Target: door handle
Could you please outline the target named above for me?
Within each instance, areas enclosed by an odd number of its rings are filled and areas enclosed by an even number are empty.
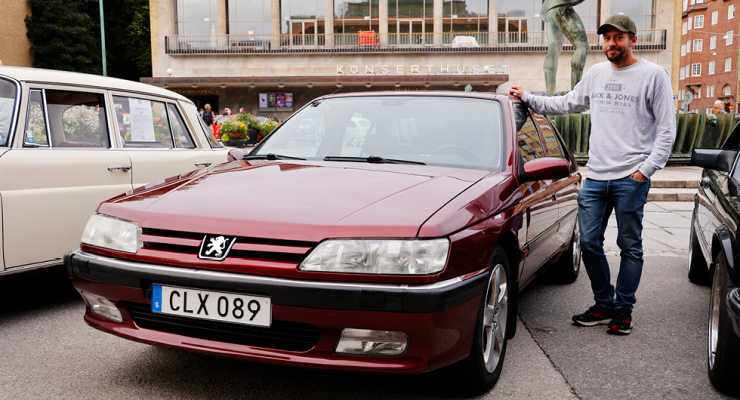
[[[109,167],[106,169],[110,172],[114,172],[118,171],[123,172],[128,172],[132,168],[128,166],[121,166],[119,167]]]
[[[195,163],[194,166],[199,167],[208,167],[212,165],[212,163],[210,162],[204,162],[200,163]]]

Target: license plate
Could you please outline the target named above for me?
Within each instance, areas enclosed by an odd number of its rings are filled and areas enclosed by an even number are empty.
[[[271,300],[267,297],[254,296],[178,287],[167,286],[156,284],[152,285],[151,308],[152,312],[164,314],[250,325],[266,327],[271,326]]]

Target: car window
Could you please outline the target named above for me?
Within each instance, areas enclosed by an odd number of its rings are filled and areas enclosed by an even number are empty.
[[[314,102],[289,119],[260,145],[253,155],[272,153],[312,159],[322,159],[328,156],[367,158],[371,156],[420,162],[427,164],[494,170],[500,168],[503,152],[502,110],[498,102],[485,99],[448,97],[444,96],[370,96],[328,98]]]
[[[110,147],[110,140],[108,135],[104,96],[98,93],[52,90],[46,90],[46,108],[48,116],[48,125],[51,135],[51,144],[55,147],[82,147],[105,148]]]
[[[11,125],[14,115],[17,91],[16,85],[9,81],[0,78],[0,146],[7,146],[9,141]]]
[[[121,96],[114,96],[114,106],[118,128],[118,133],[125,147],[134,148],[173,148],[173,142],[167,110],[164,102]]]
[[[184,108],[186,114],[190,120],[194,122],[194,126],[196,130],[200,129],[200,131],[206,137],[211,148],[217,149],[220,148],[224,148],[224,146],[213,137],[211,129],[208,127],[200,116],[194,104],[180,101],[180,105]],[[197,135],[197,132],[193,132],[193,133]]]
[[[174,104],[169,104],[168,102],[167,107],[168,115],[176,147],[179,148],[185,148],[190,149],[195,148],[194,143],[190,136],[182,118],[179,112]]]
[[[45,115],[43,95],[41,90],[31,90],[28,107],[24,141],[24,147],[48,147],[49,143],[48,130]]]
[[[544,140],[544,149],[546,157],[565,158],[564,153],[559,140],[558,140],[556,132],[547,118],[541,114],[532,113],[532,117],[536,124]]]
[[[528,161],[544,157],[545,153],[539,134],[531,117],[527,116],[526,119],[522,119],[523,123],[517,133],[517,139],[519,151],[524,161]]]

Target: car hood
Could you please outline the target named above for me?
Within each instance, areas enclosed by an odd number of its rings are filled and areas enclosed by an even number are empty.
[[[143,189],[101,205],[100,212],[136,222],[145,227],[183,231],[257,237],[318,241],[328,237],[414,237],[427,219],[452,199],[490,172],[486,171],[424,166],[317,162],[232,162],[148,189]]]

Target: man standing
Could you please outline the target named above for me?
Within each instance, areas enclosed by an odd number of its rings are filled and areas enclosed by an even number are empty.
[[[664,69],[657,65],[635,57],[633,49],[637,42],[635,24],[629,17],[618,15],[609,18],[597,31],[602,37],[603,51],[608,61],[597,64],[587,70],[583,79],[567,95],[554,97],[535,96],[514,85],[509,94],[529,104],[532,109],[543,114],[559,114],[590,109],[592,122],[587,176],[579,194],[579,222],[583,260],[591,282],[595,304],[583,313],[573,316],[573,323],[579,326],[593,326],[608,323],[608,334],[628,335],[632,328],[632,310],[643,267],[642,232],[643,209],[650,185],[649,178],[667,163],[675,139],[676,127],[670,78]],[[618,227],[617,243],[621,250],[619,271],[616,288],[611,284],[609,267],[603,248],[604,233],[612,211],[616,212]]]

